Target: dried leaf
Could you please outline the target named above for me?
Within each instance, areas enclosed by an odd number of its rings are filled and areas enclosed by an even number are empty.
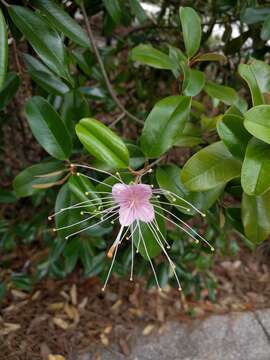
[[[74,306],[77,305],[77,289],[76,284],[73,284],[70,290],[70,293],[71,301]]]
[[[146,336],[150,335],[153,330],[154,330],[155,326],[152,324],[148,324],[150,325],[147,325],[144,329],[142,333],[145,337]]]
[[[66,321],[60,318],[56,317],[54,317],[53,320],[54,324],[60,328],[64,330],[68,329],[69,325]]]
[[[43,360],[48,360],[49,355],[51,352],[51,351],[47,344],[43,342],[42,344],[41,342],[40,348],[40,352],[42,359]]]
[[[11,292],[14,298],[17,299],[26,299],[28,296],[29,295],[19,290],[13,289],[12,288]]]
[[[10,323],[4,323],[1,329],[0,330],[0,336],[8,335],[10,333],[20,329],[21,327],[21,325],[20,324]]]
[[[112,325],[108,325],[107,328],[106,326],[103,332],[103,333],[107,334],[111,333],[112,329]]]
[[[48,360],[65,360],[65,357],[61,355],[57,355],[49,354],[48,356]]]
[[[100,336],[101,341],[104,346],[108,346],[109,345],[109,341],[108,337],[104,334],[102,333]]]
[[[78,306],[79,310],[83,310],[86,306],[88,302],[88,297],[84,297],[80,304]]]
[[[113,311],[117,311],[120,306],[121,306],[122,302],[122,300],[120,299],[118,300],[111,306],[111,310]]]
[[[56,302],[58,303],[54,303],[48,304],[47,309],[48,307],[48,310],[54,311],[58,311],[63,309],[65,305],[65,303],[61,302]]]

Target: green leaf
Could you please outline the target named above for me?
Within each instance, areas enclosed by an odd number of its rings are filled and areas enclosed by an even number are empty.
[[[140,221],[139,223],[140,229],[137,227],[134,232],[134,243],[138,250],[145,260],[149,260],[148,259],[147,253],[148,252],[150,258],[156,257],[160,252],[161,254],[162,250],[155,237],[155,233],[150,228],[148,224]],[[164,218],[160,215],[156,213],[155,216],[160,232],[163,234],[164,238],[166,233]],[[164,241],[160,234],[159,236],[164,247]],[[163,211],[160,209],[158,209],[158,212],[163,215]],[[139,241],[140,231],[143,239]]]
[[[97,196],[95,187],[91,181],[87,178],[81,175],[72,175],[69,180],[68,183],[70,191],[71,191],[77,200],[81,202],[85,202],[91,199],[96,199],[95,204],[90,206],[90,205],[85,208],[86,211],[92,212],[97,209],[97,208],[100,204],[101,203],[98,196]]]
[[[194,9],[189,7],[180,7],[179,12],[182,28],[186,52],[189,58],[196,54],[200,46],[201,38],[201,20],[200,18]]]
[[[29,71],[29,74],[34,81],[42,88],[47,92],[50,94],[60,95],[60,96],[66,93],[70,90],[68,86],[63,82],[61,80],[54,76],[49,75],[48,73],[39,71],[38,71],[33,70]]]
[[[246,23],[247,24],[253,24],[264,21],[268,16],[270,13],[270,7],[267,7],[263,6],[261,7],[255,7],[257,8],[247,7],[245,10],[242,17],[242,21]]]
[[[270,185],[270,145],[255,138],[252,138],[248,144],[245,158],[243,163],[241,175],[241,183],[244,190],[246,194],[251,195],[260,195],[264,193],[269,189]]]
[[[261,35],[261,39],[266,40],[270,39],[270,13],[265,20],[262,27],[260,37]]]
[[[103,4],[105,7],[107,11],[115,23],[118,24],[121,22],[122,16],[122,12],[119,0],[102,0]]]
[[[64,34],[71,40],[75,43],[83,47],[89,47],[89,41],[85,32],[84,31],[71,16],[53,1],[49,0],[32,0],[32,5],[36,7],[41,10],[41,11],[54,26],[56,29]]]
[[[252,108],[248,111],[245,113],[244,118],[245,116],[244,125],[246,129],[247,129],[249,133],[253,135],[257,138],[269,144],[270,144],[270,105],[260,105]]]
[[[0,189],[0,203],[5,204],[17,202],[15,201],[17,200],[15,195],[13,191],[6,190],[4,189]]]
[[[102,123],[96,119],[90,118],[85,118],[80,120],[79,124],[76,125],[76,132],[81,142],[89,153],[94,156],[98,159],[107,163],[117,168],[124,168],[128,167],[129,163],[129,154],[127,148],[122,139],[118,137],[115,133]]]
[[[137,19],[138,19],[140,23],[144,23],[148,18],[148,17],[146,13],[140,3],[139,0],[129,0],[130,7],[132,12]]]
[[[204,73],[198,70],[193,69],[189,69],[189,74],[188,81],[185,88],[183,90],[184,95],[189,96],[196,96],[203,88],[205,84],[205,77]]]
[[[17,74],[13,72],[9,72],[7,75],[5,82],[0,92],[0,111],[4,109],[9,103],[13,97],[16,93],[20,84],[20,79]]]
[[[238,71],[240,75],[247,83],[249,87],[251,94],[252,98],[252,102],[254,106],[264,104],[264,98],[261,91],[256,72],[256,70],[253,65],[240,64],[238,68]]]
[[[186,201],[190,202],[194,206],[198,209],[202,211],[208,210],[216,201],[221,194],[224,188],[224,185],[220,185],[210,190],[202,192],[192,192],[186,189],[181,180],[181,169],[174,165],[167,165],[163,166],[159,166],[156,172],[156,176],[159,186],[163,189],[170,191],[183,198],[184,200],[177,199],[176,201],[172,201],[172,196],[166,196],[173,206],[174,206],[180,211],[188,215],[193,215],[197,213],[194,209],[187,204]],[[184,208],[180,208],[179,205],[189,209],[191,210],[185,210]]]
[[[245,155],[246,148],[249,140],[251,136],[246,130],[243,124],[244,118],[241,116],[230,114],[225,114],[221,120],[217,122],[217,129],[219,136],[228,149],[235,157],[239,159],[243,159]]]
[[[3,14],[1,8],[0,10],[0,90],[1,90],[5,81],[7,69],[8,57],[8,37],[7,28]]]
[[[45,19],[39,14],[29,10],[25,7],[12,5],[7,8],[13,21],[29,42],[38,55],[39,55],[46,65],[54,72],[60,76],[70,81],[70,77],[66,62],[64,45],[60,36],[54,29],[50,27]]]
[[[32,186],[39,184],[47,183],[50,178],[50,181],[56,181],[61,177],[65,170],[64,164],[62,162],[55,160],[50,160],[48,161],[44,161],[38,164],[29,167],[25,169],[17,175],[13,181],[13,187],[15,191],[17,197],[24,197],[29,196],[38,191],[37,189]],[[39,177],[46,174],[53,174],[49,177]],[[56,172],[60,172],[57,175],[52,175]]]
[[[259,244],[263,241],[269,236],[270,232],[270,193],[269,191],[263,195],[259,196],[250,196],[244,193],[242,199],[242,220],[245,232],[245,234],[249,240],[256,244]]]
[[[176,139],[175,138],[174,146],[183,147],[193,147],[201,143],[203,143],[203,140],[201,136],[202,134],[201,129],[189,122],[187,122],[184,128],[182,133],[178,135]]]
[[[62,120],[54,109],[46,100],[41,97],[35,96],[30,99],[26,104],[25,108],[27,119],[34,136],[44,149],[52,156],[60,160],[68,159],[69,155],[71,154],[72,148],[72,142],[69,134]]]
[[[187,63],[187,59],[186,57],[180,49],[173,46],[169,45],[169,56],[174,63],[175,65],[173,70],[172,68],[172,71],[175,77],[178,78],[182,70],[181,65],[180,63],[183,62],[183,63]]]
[[[240,175],[241,166],[241,162],[234,158],[222,142],[216,142],[206,147],[199,151],[189,159],[183,168],[181,178],[185,187],[192,191],[203,191],[211,189],[219,185],[223,184]]]
[[[133,61],[137,61],[143,64],[148,65],[155,68],[162,69],[173,70],[175,67],[175,63],[169,56],[162,52],[154,48],[150,45],[140,45],[134,48],[133,48],[131,53],[131,57]]]
[[[225,61],[226,59],[227,58],[223,55],[218,53],[205,53],[203,54],[199,54],[195,57],[192,60],[193,63],[197,62],[210,61]]]
[[[237,105],[238,101],[239,101],[239,97],[237,93],[234,89],[230,87],[217,84],[211,81],[207,81],[205,86],[204,88],[206,92],[208,95],[221,101],[228,105]]]
[[[146,119],[142,134],[140,141],[142,150],[143,150],[144,154],[150,158],[154,158],[159,156],[165,152],[171,147],[172,147],[177,137],[183,130],[186,122],[189,116],[191,103],[191,98],[183,96],[171,96],[166,98],[165,98],[156,103],[154,107]]]

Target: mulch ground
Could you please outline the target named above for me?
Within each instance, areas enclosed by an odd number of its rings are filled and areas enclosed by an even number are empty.
[[[7,297],[2,305],[0,320],[0,359],[11,360],[66,360],[75,360],[80,353],[87,351],[94,351],[96,359],[100,359],[99,351],[103,347],[108,347],[112,344],[117,345],[123,354],[128,355],[135,340],[134,334],[140,330],[145,337],[154,331],[162,332],[167,321],[190,321],[195,317],[205,317],[211,314],[223,314],[230,311],[241,311],[270,306],[270,268],[267,264],[267,257],[258,256],[258,251],[252,255],[248,250],[242,249],[236,259],[221,260],[217,259],[213,272],[218,281],[217,300],[214,304],[207,297],[207,292],[202,290],[202,299],[196,303],[192,298],[186,298],[176,290],[168,287],[161,292],[154,290],[146,290],[145,283],[141,280],[131,283],[127,281],[113,278],[105,293],[101,292],[101,284],[97,278],[83,279],[76,273],[64,280],[45,279],[31,295],[11,288]],[[263,254],[268,253],[265,248]]]

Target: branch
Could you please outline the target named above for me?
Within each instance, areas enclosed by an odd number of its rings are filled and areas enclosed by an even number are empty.
[[[132,114],[122,105],[117,96],[115,93],[105,69],[104,65],[95,42],[90,23],[83,3],[82,1],[81,8],[86,26],[87,32],[91,46],[94,52],[101,70],[103,76],[108,90],[112,98],[120,110],[131,119],[136,122],[140,124],[144,124],[144,122]]]

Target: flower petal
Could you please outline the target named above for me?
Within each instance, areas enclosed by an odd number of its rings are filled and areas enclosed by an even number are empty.
[[[131,207],[121,206],[119,210],[119,221],[122,226],[128,226],[132,224],[135,220],[136,218],[136,214],[134,210],[135,209]]]
[[[142,202],[138,208],[136,208],[136,218],[142,221],[147,223],[153,221],[155,217],[154,209],[152,204],[148,202],[144,202],[143,204]]]

